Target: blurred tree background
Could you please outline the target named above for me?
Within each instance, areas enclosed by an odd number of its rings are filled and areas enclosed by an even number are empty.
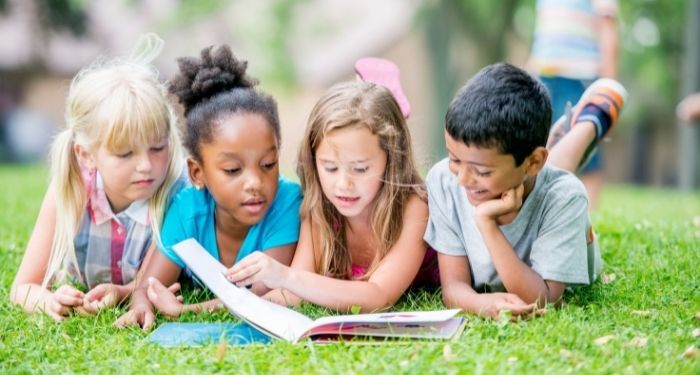
[[[676,125],[675,106],[680,99],[685,47],[686,23],[692,0],[657,1],[647,0],[621,0],[619,4],[620,55],[619,78],[627,86],[632,98],[623,118],[633,143],[630,179],[636,182],[649,182],[649,167],[645,158],[652,138]],[[497,61],[510,61],[517,64],[529,50],[534,28],[535,0],[510,0],[492,1],[470,0],[413,0],[418,7],[412,30],[423,34],[429,51],[431,85],[435,111],[430,117],[433,124],[443,123],[444,111],[458,87],[483,66]],[[274,0],[255,4],[265,9],[236,26],[249,40],[248,46],[264,57],[255,69],[264,82],[292,90],[298,83],[291,52],[293,31],[301,21],[294,13],[300,5],[308,4],[310,0]],[[85,11],[90,2],[86,0],[26,0],[34,6],[44,37],[56,31],[68,32],[80,37],[90,32]],[[221,0],[178,0],[176,9],[155,27],[156,32],[175,29],[185,24],[203,21],[231,3]],[[673,184],[678,180],[677,171],[666,171],[661,183]],[[12,8],[13,0],[0,0],[0,15]],[[435,149],[444,148],[441,134],[430,142]],[[42,69],[41,55],[37,55],[31,66],[38,70]],[[126,0],[136,6],[140,0]]]
[[[632,98],[626,108],[623,119],[631,129],[633,161],[631,179],[635,182],[649,182],[648,150],[651,134],[655,129],[663,132],[676,124],[675,107],[680,98],[685,48],[685,31],[691,0],[671,1],[627,0],[619,2],[620,59],[619,78],[628,89]],[[535,0],[513,0],[491,1],[465,0],[439,0],[427,3],[420,20],[425,25],[433,68],[436,108],[446,108],[453,94],[463,82],[456,77],[464,76],[463,56],[459,56],[459,44],[466,40],[475,47],[479,54],[470,58],[472,66],[468,76],[485,65],[500,61],[508,61],[514,45],[530,46],[534,30]],[[436,122],[442,122],[444,113],[439,111],[433,115]],[[674,183],[677,176],[667,175],[662,178],[668,183]],[[437,139],[433,147],[444,147],[442,140]]]
[[[479,67],[508,58],[509,45],[519,42],[529,47],[534,26],[534,0],[512,0],[490,1],[468,0],[427,0],[417,19],[417,27],[423,27],[430,46],[435,75],[443,74],[447,77],[434,80],[439,91],[448,93],[443,96],[449,99],[461,81],[455,80],[463,63],[456,52],[462,49],[458,44],[465,39],[476,46],[479,54],[471,57],[468,66]],[[669,118],[678,99],[684,44],[684,32],[689,0],[671,1],[625,0],[619,2],[621,14],[621,80],[632,86],[631,90],[637,98],[647,99],[637,105],[654,118]],[[254,24],[259,29],[253,37],[257,39],[255,44],[268,56],[269,66],[266,78],[289,86],[295,84],[294,73],[290,65],[289,44],[286,38],[293,27],[293,8],[304,0],[275,0],[270,2],[268,20],[257,20]],[[68,30],[78,37],[86,34],[86,20],[85,7],[89,0],[33,0],[39,15],[38,19],[46,33]],[[166,29],[204,18],[222,8],[228,2],[221,0],[180,0],[178,9],[161,28]],[[0,0],[0,13],[8,10],[8,0]],[[128,0],[134,4],[140,0]]]

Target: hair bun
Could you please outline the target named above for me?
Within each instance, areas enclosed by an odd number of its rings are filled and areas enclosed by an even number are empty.
[[[247,61],[236,59],[228,45],[221,45],[216,50],[211,46],[202,50],[200,59],[187,57],[178,59],[180,74],[173,78],[170,85],[170,91],[177,96],[180,102],[185,108],[186,114],[199,103],[223,92],[238,88],[249,89],[257,85],[258,81],[246,75]]]

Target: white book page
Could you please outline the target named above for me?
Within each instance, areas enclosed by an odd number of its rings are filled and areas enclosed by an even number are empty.
[[[188,239],[173,246],[174,251],[194,273],[222,302],[233,314],[254,326],[269,334],[288,341],[295,341],[312,323],[311,319],[295,311],[271,302],[259,297],[245,288],[239,288],[227,280],[223,274],[226,268],[210,254],[194,239]]]

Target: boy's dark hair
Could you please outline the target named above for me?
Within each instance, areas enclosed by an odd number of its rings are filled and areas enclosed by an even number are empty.
[[[280,127],[276,101],[272,97],[255,89],[258,81],[246,75],[247,61],[237,60],[227,45],[223,45],[213,52],[213,47],[208,47],[202,50],[200,59],[187,57],[177,59],[180,73],[171,80],[169,88],[170,92],[177,96],[184,109],[186,120],[186,133],[183,142],[193,158],[202,161],[199,146],[212,140],[212,132],[223,116],[249,113],[262,115],[272,127],[279,142],[280,139]]]
[[[497,147],[501,153],[513,155],[517,167],[539,146],[545,146],[551,123],[551,104],[549,96],[544,86],[522,69],[505,63],[500,63],[485,67],[462,87],[449,106],[446,116],[446,130],[452,138],[469,146],[486,147]]]

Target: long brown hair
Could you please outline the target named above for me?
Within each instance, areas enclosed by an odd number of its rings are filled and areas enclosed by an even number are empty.
[[[302,220],[309,219],[313,226],[320,226],[321,258],[316,260],[316,271],[327,276],[346,279],[350,278],[352,262],[346,239],[347,220],[324,195],[321,188],[315,161],[317,148],[326,135],[335,130],[347,127],[365,127],[379,138],[380,146],[387,156],[387,161],[382,184],[370,213],[370,223],[377,246],[376,254],[366,273],[361,279],[367,279],[385,256],[401,234],[404,210],[411,195],[416,194],[425,201],[426,195],[424,184],[416,169],[412,151],[410,133],[399,107],[389,90],[381,86],[366,82],[344,82],[331,87],[316,104],[310,115],[305,135],[299,153],[297,170],[304,194],[301,210]]]

